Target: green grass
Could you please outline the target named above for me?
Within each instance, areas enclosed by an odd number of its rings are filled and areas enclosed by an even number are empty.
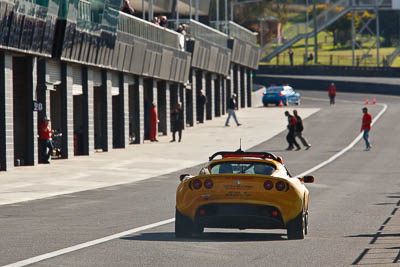
[[[320,32],[318,35],[318,64],[321,65],[344,66],[352,66],[352,52],[351,45],[333,47],[333,38],[331,34],[327,32]],[[292,46],[292,50],[294,53],[294,65],[304,65],[305,63],[304,57],[305,53],[305,40],[303,39]],[[261,65],[289,65],[290,63],[288,53],[287,49],[268,63],[261,63]],[[358,66],[377,66],[377,61],[376,48],[372,48],[369,54],[371,56],[359,62]],[[395,50],[395,47],[379,48],[380,66],[383,66],[383,60]],[[369,43],[364,44],[363,51],[357,50],[355,54],[355,60],[357,63],[357,58],[361,59],[363,52],[366,52],[373,41]],[[314,53],[314,38],[309,38],[308,43],[308,53]],[[392,67],[400,67],[400,56],[393,62]],[[306,65],[315,65],[314,61],[309,61]]]

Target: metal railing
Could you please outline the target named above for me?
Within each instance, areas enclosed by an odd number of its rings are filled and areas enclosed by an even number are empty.
[[[253,32],[250,30],[234,22],[230,21],[229,20],[228,25],[225,21],[221,21],[217,22],[215,21],[210,24],[215,28],[225,33],[231,38],[235,38],[246,42],[255,45],[257,45],[257,33]]]
[[[317,27],[316,32],[320,32],[345,14],[354,7],[368,7],[375,8],[373,7],[386,8],[391,7],[392,3],[391,0],[339,0],[329,2],[327,10],[319,14],[316,18],[316,23]],[[285,50],[298,41],[306,37],[310,37],[314,35],[314,24],[311,19],[308,26],[304,23],[299,23],[290,27],[279,36],[271,40],[262,47],[262,58],[267,62],[280,53]]]
[[[179,49],[180,48],[179,43],[180,38],[180,34],[167,28],[161,27],[152,23],[131,15],[121,12],[120,11],[119,16],[118,30],[122,32],[134,35],[142,38],[148,40]]]
[[[187,20],[188,28],[187,27],[187,32],[191,38],[197,39],[201,39],[218,45],[222,47],[227,47],[228,35],[213,28],[194,20]]]

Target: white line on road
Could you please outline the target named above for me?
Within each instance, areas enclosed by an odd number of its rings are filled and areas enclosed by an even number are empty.
[[[90,241],[66,248],[55,251],[41,255],[17,262],[7,265],[2,267],[20,267],[28,265],[59,256],[65,254],[86,248],[110,241],[125,236],[154,228],[174,222],[175,221],[174,217],[169,219],[165,220],[151,224],[139,227],[119,233],[91,241]],[[296,176],[303,176],[313,172],[323,167],[332,162],[352,148],[363,137],[361,132],[349,145],[337,153],[327,160],[308,170]],[[385,104],[376,104],[384,107],[373,120],[372,125],[374,125],[379,118],[384,114],[388,106]]]
[[[304,172],[296,176],[298,177],[306,175],[311,173],[323,167],[332,162],[352,148],[359,142],[363,135],[363,133],[360,133],[349,145],[337,153],[327,160]],[[383,108],[373,120],[371,125],[374,125],[379,118],[386,112],[387,108],[387,104],[377,104],[383,106]]]
[[[157,227],[174,222],[176,220],[173,218],[136,228],[119,233],[98,239],[73,246],[48,253],[31,258],[14,263],[6,265],[2,267],[17,267],[24,266],[39,262],[48,259],[72,252],[89,247],[103,243],[135,233]]]

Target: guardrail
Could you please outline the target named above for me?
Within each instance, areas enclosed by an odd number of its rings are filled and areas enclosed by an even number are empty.
[[[121,12],[120,11],[119,17],[118,30],[122,32],[134,35],[142,38],[148,40],[179,49],[180,48],[179,41],[182,36],[178,33],[167,28],[161,27],[152,23],[131,15]]]
[[[211,27],[210,27],[199,22],[198,21],[185,19],[186,20],[179,20],[179,24],[187,24],[186,34],[186,38],[190,38],[204,40],[220,46],[225,48],[227,47],[228,35]],[[177,20],[169,20],[169,24],[172,27],[177,28]]]
[[[222,21],[216,22],[215,21],[210,24],[215,28],[225,33],[231,38],[235,38],[246,42],[255,45],[257,45],[257,33],[253,32],[246,28],[230,20],[227,24],[225,21]]]

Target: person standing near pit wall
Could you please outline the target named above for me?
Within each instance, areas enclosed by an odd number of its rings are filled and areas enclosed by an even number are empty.
[[[50,162],[50,158],[53,152],[54,147],[51,138],[51,133],[54,131],[50,128],[49,124],[50,120],[47,116],[45,116],[41,125],[40,126],[40,132],[39,143],[41,147],[41,162],[49,164]]]
[[[369,133],[371,129],[372,120],[372,116],[371,115],[368,111],[368,109],[369,108],[365,107],[362,109],[363,115],[364,113],[362,120],[362,124],[360,132],[364,131],[363,132],[363,138],[365,141],[366,147],[365,151],[369,151],[371,148],[371,146],[369,140]]]
[[[330,106],[335,105],[336,89],[334,82],[333,84],[332,82],[328,88],[328,92],[330,100]]]

